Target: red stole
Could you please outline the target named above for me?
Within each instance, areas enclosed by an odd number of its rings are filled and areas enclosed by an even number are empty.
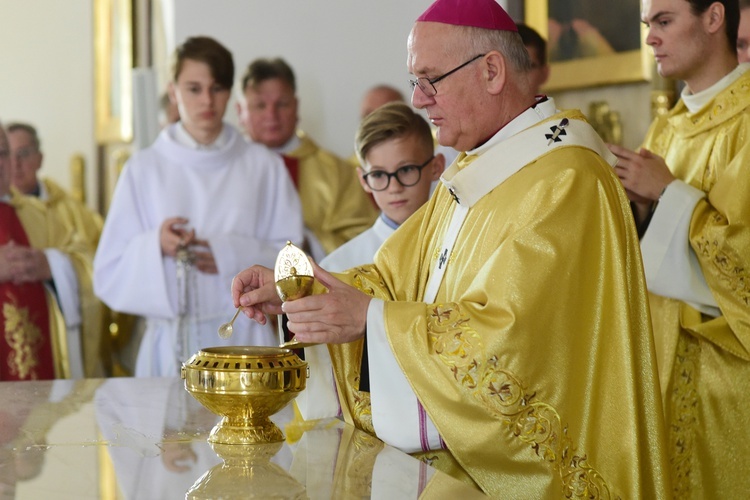
[[[11,282],[0,283],[0,306],[2,310],[0,314],[0,381],[51,379],[55,378],[53,357],[50,332],[50,319],[44,287],[41,282],[33,283],[15,284]],[[0,201],[0,245],[5,245],[11,241],[20,246],[30,246],[26,233],[15,211],[15,207]]]
[[[285,165],[297,191],[299,191],[299,159],[281,154],[282,158],[284,161]]]

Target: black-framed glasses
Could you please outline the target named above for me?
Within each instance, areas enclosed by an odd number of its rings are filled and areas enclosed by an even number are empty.
[[[404,187],[409,187],[418,183],[421,177],[421,170],[425,167],[435,158],[432,156],[421,165],[405,165],[399,168],[394,172],[390,173],[383,170],[373,170],[362,175],[367,185],[374,191],[382,191],[388,188],[391,178],[395,177],[398,182]]]
[[[427,97],[432,97],[437,94],[437,90],[434,85],[436,83],[456,72],[469,64],[485,56],[486,54],[480,54],[442,75],[438,77],[431,79],[424,77],[420,77],[409,81],[412,88],[412,94],[417,86],[418,86]]]

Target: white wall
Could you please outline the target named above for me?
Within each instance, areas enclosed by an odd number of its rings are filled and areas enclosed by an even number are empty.
[[[41,138],[44,155],[43,174],[52,178],[66,187],[70,187],[69,163],[72,155],[81,153],[86,160],[88,202],[93,207],[96,201],[94,194],[96,153],[94,133],[92,0],[0,0],[0,107],[0,119],[5,124],[12,121],[26,121],[37,127]]]
[[[388,83],[402,90],[405,95],[409,95],[408,74],[406,67],[406,41],[414,20],[431,4],[433,0],[330,0],[313,2],[304,0],[212,0],[168,0],[174,12],[174,40],[166,42],[172,48],[190,36],[207,35],[217,39],[233,52],[238,81],[249,62],[258,57],[283,57],[295,70],[300,101],[300,126],[322,145],[342,156],[348,156],[353,150],[353,139],[358,120],[360,97],[370,86],[380,83]],[[236,123],[234,104],[227,114],[228,121]]]
[[[301,126],[326,147],[343,156],[350,155],[361,95],[370,86],[380,83],[391,83],[408,95],[406,60],[406,38],[415,18],[430,4],[432,0],[241,0],[152,0],[163,8],[170,25],[161,44],[161,77],[165,78],[167,54],[188,36],[202,34],[214,36],[233,51],[239,79],[247,63],[257,57],[282,56],[294,67],[299,83]],[[83,153],[88,167],[87,187],[89,205],[96,205],[96,145],[94,135],[93,0],[0,0],[0,111],[0,119],[4,122],[19,120],[31,122],[39,128],[45,154],[44,173],[69,188],[69,162],[72,154]],[[648,124],[649,85],[636,85],[583,90],[558,95],[561,107],[581,107],[585,113],[590,100],[608,99],[612,108],[622,112],[626,145],[636,147]],[[226,115],[229,122],[237,123],[233,105]]]

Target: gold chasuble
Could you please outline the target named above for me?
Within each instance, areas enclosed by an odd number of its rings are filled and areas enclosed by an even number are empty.
[[[403,224],[382,246],[373,263],[336,276],[383,301],[387,340],[402,371],[441,437],[446,449],[417,454],[434,466],[476,485],[489,495],[505,498],[668,498],[666,445],[646,291],[637,236],[627,198],[610,165],[589,148],[573,145],[544,150],[556,138],[554,125],[585,121],[579,112],[562,112],[533,128],[543,143],[526,147],[542,155],[519,167],[484,196],[465,196],[440,186],[429,202]],[[369,418],[369,400],[358,391],[362,341],[348,345],[330,346],[344,417],[359,424]],[[481,173],[506,168],[509,139],[494,145],[454,176],[473,179],[468,189],[483,190]],[[446,252],[442,246],[455,210],[468,210],[451,251]],[[432,301],[425,303],[430,274],[439,267],[448,266]],[[379,369],[370,358],[370,379]]]
[[[297,132],[301,145],[285,155],[298,160],[298,171],[295,180],[302,207],[305,226],[312,230],[327,254],[370,227],[378,216],[378,211],[362,189],[359,183],[356,170],[345,161],[322,149],[302,132]]]
[[[111,369],[110,364],[112,347],[109,329],[112,313],[94,295],[91,280],[92,267],[84,261],[79,261],[76,265],[76,271],[83,284],[79,283],[82,306],[82,334],[84,342],[84,373],[86,377],[104,377]],[[44,179],[43,182],[48,195],[46,200],[40,200],[68,229],[76,233],[76,239],[86,244],[91,255],[95,253],[102,230],[103,222],[102,217],[65,192],[59,185],[48,179]],[[119,335],[128,334],[119,330]],[[123,315],[116,315],[122,319]]]
[[[651,307],[666,417],[669,431],[670,460],[675,496],[681,498],[747,498],[750,494],[750,346],[750,72],[746,72],[697,113],[690,113],[681,100],[668,115],[653,122],[643,146],[663,157],[675,177],[706,193],[706,197],[697,204],[690,220],[689,245],[700,264],[706,282],[721,312],[715,317],[703,314],[685,302],[651,294]]]
[[[66,192],[56,183],[49,179],[45,179],[41,181],[44,185],[48,195],[47,199],[43,201],[47,208],[55,213],[57,217],[70,227],[75,229],[79,236],[95,251],[100,237],[103,225],[102,217],[71,196]]]

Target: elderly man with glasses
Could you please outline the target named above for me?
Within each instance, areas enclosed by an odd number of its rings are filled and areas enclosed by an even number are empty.
[[[464,151],[441,177],[442,184],[427,204],[410,218],[382,245],[372,264],[333,275],[316,265],[316,294],[283,304],[276,298],[271,270],[255,266],[235,276],[232,295],[248,316],[262,322],[264,312],[285,312],[289,327],[300,342],[328,343],[344,418],[353,423],[370,413],[374,432],[381,440],[416,456],[495,497],[520,498],[667,498],[665,435],[641,257],[626,194],[612,170],[613,157],[579,111],[558,112],[552,99],[534,96],[528,82],[529,57],[513,21],[494,0],[438,0],[416,21],[408,40],[408,70],[414,75],[412,105],[426,111],[440,143]]]
[[[26,123],[10,123],[7,127],[8,142],[10,146],[12,173],[11,179],[12,185],[22,193],[37,197],[51,210],[55,211],[60,218],[78,232],[81,237],[90,245],[92,251],[96,249],[103,225],[102,217],[74,198],[59,185],[50,179],[38,177],[42,167],[43,157],[39,136],[35,127]]]
[[[41,178],[39,175],[44,157],[39,136],[35,127],[27,123],[16,122],[7,125],[7,138],[10,149],[10,161],[11,183],[20,193],[37,198],[69,232],[74,233],[78,242],[86,245],[91,258],[95,252],[103,226],[103,220],[100,214],[90,209],[49,178]],[[84,375],[94,377],[109,374],[110,341],[109,333],[104,333],[102,329],[104,315],[108,314],[100,301],[94,297],[90,282],[90,270],[79,271],[84,281],[78,289],[80,310],[83,345],[84,365]]]

